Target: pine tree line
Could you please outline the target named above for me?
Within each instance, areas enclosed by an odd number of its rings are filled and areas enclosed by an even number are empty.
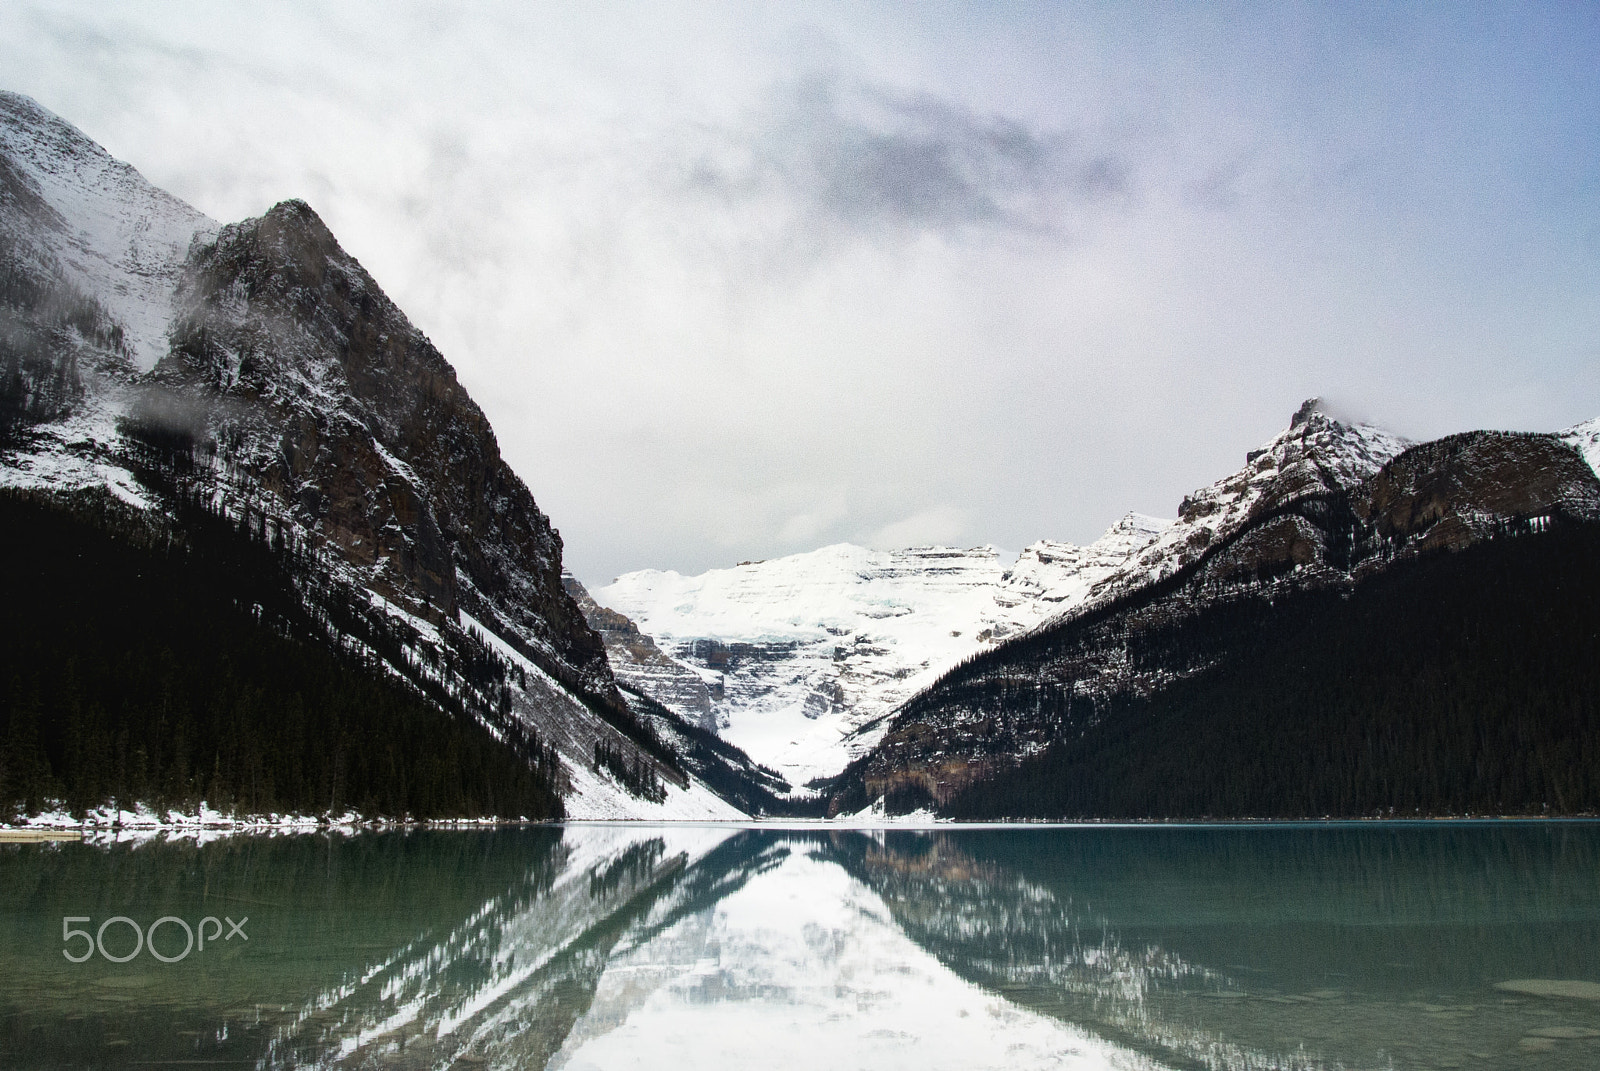
[[[597,739],[593,747],[593,767],[595,771],[607,773],[635,797],[658,803],[665,802],[667,793],[653,767],[635,751],[632,762],[619,750],[606,741]]]
[[[0,808],[34,810],[57,798],[77,812],[109,802],[192,807],[199,803],[246,812],[344,812],[412,818],[501,815],[560,816],[556,752],[507,712],[434,682],[430,691],[392,677],[374,652],[406,642],[399,625],[359,611],[331,584],[307,607],[301,589],[318,583],[313,552],[258,518],[206,515],[199,502],[187,502],[182,527],[156,525],[137,511],[117,509],[105,494],[81,496],[69,506],[25,493],[0,492],[0,551],[12,577],[0,619]],[[483,651],[469,652],[461,665],[486,686],[509,675]],[[326,643],[327,629],[345,621],[362,621],[367,635],[341,648]]]
[[[231,490],[228,479],[216,477],[229,468],[230,449],[210,439],[204,440],[178,422],[136,417],[122,420],[120,428],[130,446],[129,462],[139,479],[169,505],[188,544],[202,552],[215,546],[233,555],[241,542],[267,548],[279,561],[281,575],[290,582],[268,584],[263,594],[270,598],[270,618],[281,631],[313,637],[379,673],[394,672],[433,703],[450,712],[473,717],[490,727],[496,736],[516,738],[527,729],[512,713],[514,690],[526,688],[526,673],[467,630],[444,627],[442,648],[423,641],[414,626],[374,606],[365,592],[340,581],[331,551],[278,514]]]

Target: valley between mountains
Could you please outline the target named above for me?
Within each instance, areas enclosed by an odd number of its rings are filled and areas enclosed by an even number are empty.
[[[1013,558],[991,547],[870,549],[846,544],[687,576],[649,569],[591,591],[562,569],[563,542],[448,363],[303,201],[284,201],[257,218],[221,225],[161,191],[30,98],[0,93],[0,531],[10,579],[0,618],[0,821],[14,824],[601,818],[738,820],[749,817],[1184,818],[1597,813],[1600,800],[1600,419],[1550,434],[1471,431],[1417,444],[1307,402],[1236,471],[1185,497],[1168,520],[1130,513],[1087,547],[1041,539]]]

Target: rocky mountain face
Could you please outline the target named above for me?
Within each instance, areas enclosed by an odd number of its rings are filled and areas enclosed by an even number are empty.
[[[628,707],[611,673],[603,644],[561,582],[561,539],[520,479],[504,462],[486,417],[458,382],[450,365],[304,203],[288,200],[255,219],[220,227],[151,185],[79,132],[23,96],[0,96],[0,486],[53,495],[108,494],[181,532],[185,509],[224,515],[265,538],[310,548],[322,573],[310,586],[341,588],[343,622],[328,622],[328,643],[357,650],[418,686],[474,695],[485,718],[515,718],[561,752],[570,815],[616,816],[678,808],[703,816],[737,814],[683,772],[672,753]],[[629,770],[631,786],[606,770]]]
[[[0,486],[110,487],[124,500],[141,501],[137,487],[115,457],[115,424],[141,374],[149,371],[166,351],[166,333],[174,312],[173,300],[192,240],[215,232],[215,223],[149,184],[131,167],[114,159],[74,128],[24,96],[0,92],[0,376],[0,442],[7,451]]]
[[[1600,489],[1589,461],[1562,435],[1525,434],[1479,431],[1450,436],[1409,449],[1369,479],[1350,496],[1360,533],[1373,542],[1356,548],[1355,574],[1373,571],[1396,557],[1470,546],[1515,522],[1543,526],[1551,517],[1600,518]]]
[[[1412,446],[1377,430],[1336,420],[1307,403],[1282,435],[1248,456],[1245,469],[1184,499],[1178,521],[1098,585],[1074,612],[1034,632],[972,658],[899,708],[877,744],[839,782],[835,806],[846,810],[889,795],[934,806],[1101,722],[1102,711],[1126,700],[1157,702],[1156,698],[1244,654],[1230,645],[1244,616],[1300,593],[1330,590],[1350,594],[1402,565],[1511,535],[1537,536],[1552,526],[1600,522],[1600,480],[1573,441],[1579,431],[1553,435],[1473,432]]]
[[[1313,398],[1302,405],[1281,434],[1247,454],[1245,467],[1184,497],[1178,508],[1178,519],[1096,586],[1078,608],[1104,604],[1173,575],[1203,559],[1212,560],[1214,569],[1227,570],[1226,560],[1217,557],[1226,545],[1240,562],[1255,562],[1254,553],[1291,566],[1314,567],[1322,558],[1316,549],[1320,535],[1294,520],[1299,510],[1350,492],[1411,444],[1407,441],[1371,425],[1334,419]],[[1259,548],[1233,547],[1236,538],[1248,529]]]
[[[221,226],[162,191],[31,99],[0,92],[0,494],[103,520],[148,550],[209,539],[210,562],[266,558],[216,550],[229,537],[292,561],[298,611],[259,625],[280,631],[292,615],[338,656],[386,675],[503,739],[525,735],[559,759],[558,787],[572,817],[729,817],[780,810],[817,783],[841,811],[880,801],[938,806],[1071,740],[1106,732],[1111,714],[1206,681],[1275,629],[1295,623],[1265,611],[1320,593],[1356,600],[1413,564],[1519,537],[1531,541],[1600,518],[1600,419],[1551,436],[1476,431],[1417,445],[1308,403],[1237,472],[1184,498],[1174,522],[1129,514],[1088,547],[1041,540],[1008,564],[994,548],[873,550],[846,544],[688,577],[660,570],[626,574],[593,595],[561,571],[562,540],[500,453],[492,429],[445,359],[302,201],[284,201],[258,218]]]
[[[1019,611],[1014,620],[998,621],[991,639],[999,643],[1038,622],[1070,611],[1098,596],[1105,584],[1125,574],[1129,560],[1153,545],[1172,527],[1173,522],[1130,512],[1109,528],[1100,538],[1085,546],[1043,539],[1025,548],[1001,576],[995,600],[1002,612]]]
[[[820,812],[820,799],[806,796],[795,798],[793,786],[775,771],[755,761],[741,749],[720,737],[711,710],[710,689],[697,671],[667,655],[626,616],[597,604],[579,580],[567,573],[562,580],[590,624],[602,638],[625,700],[635,715],[669,746],[687,772],[749,815],[813,816]]]
[[[618,681],[637,693],[648,696],[710,732],[716,732],[718,725],[712,710],[711,690],[701,675],[683,663],[663,653],[651,637],[642,633],[634,622],[623,614],[599,605],[575,577],[565,574],[562,581],[590,626],[600,637],[605,646],[609,662]]]
[[[458,382],[449,364],[337,242],[308,205],[282,202],[260,218],[230,225],[191,252],[178,294],[169,352],[156,366],[132,411],[133,426],[186,435],[212,460],[224,485],[249,487],[333,549],[363,587],[435,624],[469,617],[499,636],[567,688],[620,704],[601,645],[560,583],[561,539],[502,457],[487,419]]]

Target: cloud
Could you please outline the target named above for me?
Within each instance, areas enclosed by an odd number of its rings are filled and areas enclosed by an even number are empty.
[[[821,224],[850,233],[878,236],[917,233],[964,237],[984,232],[1064,236],[1088,209],[1100,210],[1128,198],[1134,181],[1131,162],[1116,150],[1087,150],[1082,137],[1069,132],[1039,129],[1005,115],[986,114],[928,93],[913,93],[841,74],[814,74],[777,85],[745,127],[725,130],[718,145],[693,162],[686,172],[687,187],[734,204],[768,197],[791,200],[806,227]]]
[[[266,12],[205,2],[24,0],[0,6],[0,64],[9,85],[62,114],[154,181],[224,222],[302,196],[444,354],[493,422],[502,450],[564,533],[568,564],[587,580],[649,565],[692,571],[844,539],[881,544],[1091,539],[1128,509],[1161,514],[1280,428],[1302,398],[1326,392],[1416,437],[1480,425],[1561,428],[1600,410],[1592,368],[1600,292],[1596,237],[1571,221],[1596,218],[1593,18],[1571,15],[1356,40],[1314,9],[1224,17],[1203,6],[1128,17],[1118,7],[954,9],[931,5],[477,4],[442,18],[422,3],[281,4]]]
[[[941,545],[955,544],[970,530],[971,517],[968,511],[948,504],[940,504],[881,527],[866,540],[868,544],[877,548],[890,549],[912,546]]]
[[[789,517],[779,528],[777,538],[781,543],[807,545],[811,544],[848,515],[848,509],[842,495],[816,503],[816,507]]]

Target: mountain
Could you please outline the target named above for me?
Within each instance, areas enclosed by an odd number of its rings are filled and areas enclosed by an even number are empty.
[[[1251,548],[1237,547],[1230,553],[1244,561],[1256,554],[1300,568],[1315,568],[1321,560],[1318,531],[1293,520],[1298,505],[1350,492],[1412,444],[1368,423],[1340,421],[1328,413],[1319,399],[1310,399],[1297,410],[1286,429],[1264,445],[1247,453],[1245,468],[1188,495],[1180,503],[1177,520],[1101,582],[1075,609],[1105,604],[1144,586],[1168,578],[1203,558],[1209,558],[1247,529],[1253,532]]]
[[[1600,541],[1600,480],[1579,448],[1592,424],[1555,435],[1473,432],[1415,445],[1332,417],[1308,402],[1284,433],[1248,456],[1245,469],[1184,499],[1178,520],[1064,617],[966,661],[897,709],[881,738],[832,785],[836,811],[883,800],[891,811],[931,806],[958,815],[1149,817],[1362,815],[1401,805],[1425,813],[1600,810],[1600,781],[1585,773],[1600,742],[1600,648],[1590,611],[1600,586],[1593,563]]]
[[[711,691],[705,678],[689,666],[663,653],[652,637],[641,632],[632,620],[621,613],[599,605],[576,577],[566,574],[562,581],[591,628],[602,638],[609,662],[618,681],[636,694],[646,695],[677,712],[691,723],[714,733],[719,726],[712,712]]]
[[[654,643],[643,661],[611,644],[612,663],[644,692],[687,715],[703,716],[708,707],[723,735],[797,784],[832,776],[879,744],[892,712],[962,661],[1057,618],[1103,604],[1179,571],[1245,524],[1304,497],[1347,492],[1410,444],[1372,425],[1335,420],[1314,400],[1303,405],[1284,432],[1248,455],[1246,468],[1184,498],[1176,522],[1129,513],[1088,547],[1047,540],[1034,543],[1007,566],[993,547],[960,550],[940,547],[882,551],[843,544],[808,553],[687,577],[654,569],[626,574],[595,593],[600,603]],[[710,689],[706,700],[676,693],[651,678],[663,674],[693,690],[689,669]],[[1286,521],[1272,538],[1286,539],[1285,553],[1309,563],[1312,557]]]
[[[1561,439],[1578,450],[1592,469],[1600,473],[1600,418],[1595,418],[1558,433]]]
[[[962,659],[1082,602],[1135,551],[1154,540],[1169,523],[1131,513],[1088,547],[1045,541],[1030,546],[1008,567],[994,547],[874,550],[848,544],[686,577],[675,572],[650,570],[625,574],[594,594],[609,619],[590,614],[590,623],[601,629],[619,676],[662,703],[703,722],[798,786],[836,773],[875,742],[875,728],[889,712]]]
[[[279,607],[260,627],[330,651],[356,671],[395,683],[425,703],[475,723],[495,739],[559,757],[550,774],[568,816],[734,816],[738,813],[684,771],[675,754],[619,692],[602,643],[561,583],[561,538],[502,456],[486,417],[458,382],[450,365],[302,201],[284,201],[257,218],[221,227],[151,185],[75,129],[24,96],[0,93],[0,484],[23,509],[44,505],[125,542],[245,559],[258,547],[268,552],[262,589],[293,594],[286,602],[234,599],[248,615]],[[202,791],[191,773],[169,788],[174,800]],[[270,735],[271,709],[256,728]]]
[[[134,805],[433,816],[703,817],[933,807],[953,815],[1363,814],[1398,805],[1431,812],[1600,808],[1588,770],[1595,747],[1593,531],[1600,520],[1600,420],[1549,436],[1478,431],[1417,445],[1309,402],[1237,472],[1184,498],[1173,522],[1129,514],[1088,547],[1042,540],[1008,563],[994,547],[875,550],[845,544],[693,576],[643,570],[590,593],[562,571],[562,539],[500,454],[492,428],[441,355],[303,201],[284,201],[257,218],[221,226],[168,195],[27,97],[0,93],[0,556],[10,572],[0,634],[0,811]]]

